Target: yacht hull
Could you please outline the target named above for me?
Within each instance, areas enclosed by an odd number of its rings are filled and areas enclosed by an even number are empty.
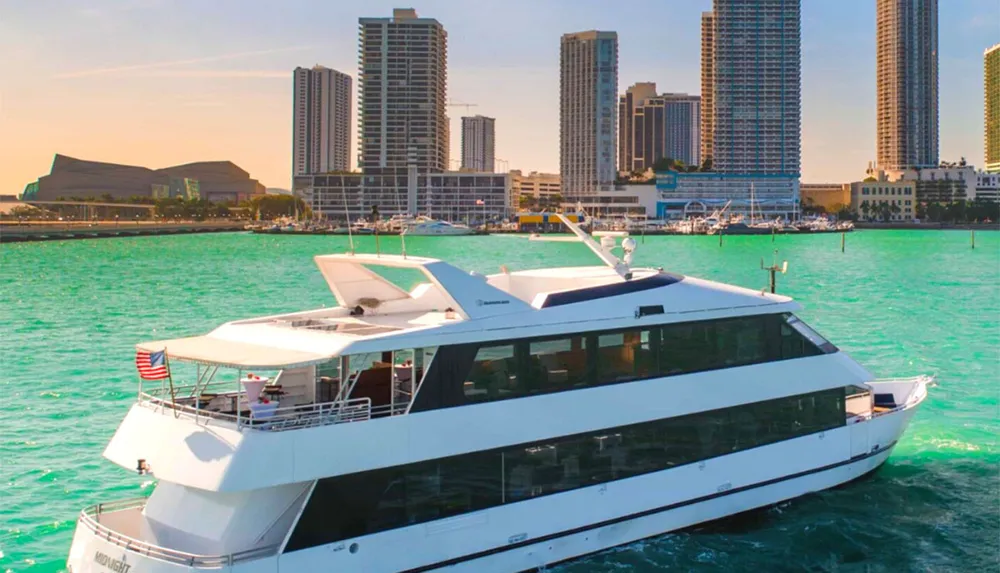
[[[170,560],[160,559],[156,550],[137,548],[84,522],[78,523],[68,562],[70,573],[142,572],[159,573],[223,569],[234,572],[308,572],[336,570],[346,572],[510,572],[531,570],[777,503],[844,484],[874,471],[885,462],[926,393],[924,389],[903,407],[840,428],[645,475],[533,499],[488,510],[369,535],[289,553],[276,553],[247,560],[223,561],[214,567],[196,559],[187,564],[172,555]],[[128,527],[118,522],[119,531]]]

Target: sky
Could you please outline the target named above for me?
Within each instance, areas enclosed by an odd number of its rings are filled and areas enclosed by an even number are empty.
[[[700,13],[711,8],[711,0],[426,0],[405,3],[371,0],[0,0],[0,194],[18,194],[28,183],[49,172],[54,154],[155,168],[195,161],[231,160],[269,187],[291,186],[292,69],[319,64],[357,76],[358,17],[389,17],[394,7],[414,7],[420,16],[437,18],[448,32],[448,100],[475,107],[451,106],[452,161],[460,157],[460,116],[478,114],[495,117],[497,168],[558,172],[559,44],[561,34],[595,28],[619,33],[619,92],[638,81],[654,81],[661,92],[700,93]],[[845,182],[859,179],[875,154],[875,0],[802,0],[802,182]],[[977,167],[983,162],[983,50],[1000,41],[1000,0],[939,0],[940,159],[957,162],[961,156]],[[353,142],[352,165],[358,160]]]

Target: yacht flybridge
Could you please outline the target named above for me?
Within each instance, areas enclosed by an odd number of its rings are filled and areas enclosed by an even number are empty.
[[[606,264],[597,267],[557,268],[479,275],[427,258],[351,254],[315,257],[338,307],[230,322],[203,336],[143,343],[136,348],[141,381],[137,399],[103,453],[112,463],[156,477],[157,485],[147,498],[101,503],[82,510],[67,563],[71,573],[204,571],[337,572],[518,571],[535,568],[832,487],[871,472],[887,459],[928,390],[929,377],[880,381],[795,316],[801,306],[784,297],[631,265],[634,239],[622,240],[622,260],[564,218],[563,222]],[[400,288],[393,279],[408,272],[420,275],[416,288]]]

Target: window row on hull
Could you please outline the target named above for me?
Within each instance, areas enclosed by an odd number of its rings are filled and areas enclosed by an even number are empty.
[[[544,338],[452,345],[439,348],[413,404],[412,411],[417,412],[610,384],[805,357],[836,351],[835,347],[791,314],[769,314],[610,331],[580,333]]]
[[[846,422],[845,388],[839,388],[759,402],[525,444],[329,478],[319,479],[285,550],[294,551],[369,534],[450,517],[543,496],[642,475],[844,426]]]

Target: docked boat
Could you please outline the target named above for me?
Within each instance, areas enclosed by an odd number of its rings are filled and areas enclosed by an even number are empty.
[[[468,235],[475,234],[474,230],[465,225],[438,220],[423,216],[419,216],[410,220],[404,222],[401,226],[401,233],[410,236],[449,236]]]
[[[886,461],[928,391],[929,377],[875,381],[870,373],[796,316],[802,307],[791,299],[631,264],[635,239],[623,238],[621,258],[560,216],[603,265],[473,274],[439,260],[391,255],[336,254],[315,257],[337,306],[229,322],[205,335],[138,344],[139,395],[105,449],[104,458],[157,480],[150,496],[131,500],[98,500],[80,513],[67,564],[71,573],[232,571],[237,572],[510,572],[534,569],[839,485],[869,473]],[[411,289],[389,280],[405,269],[423,278]]]

